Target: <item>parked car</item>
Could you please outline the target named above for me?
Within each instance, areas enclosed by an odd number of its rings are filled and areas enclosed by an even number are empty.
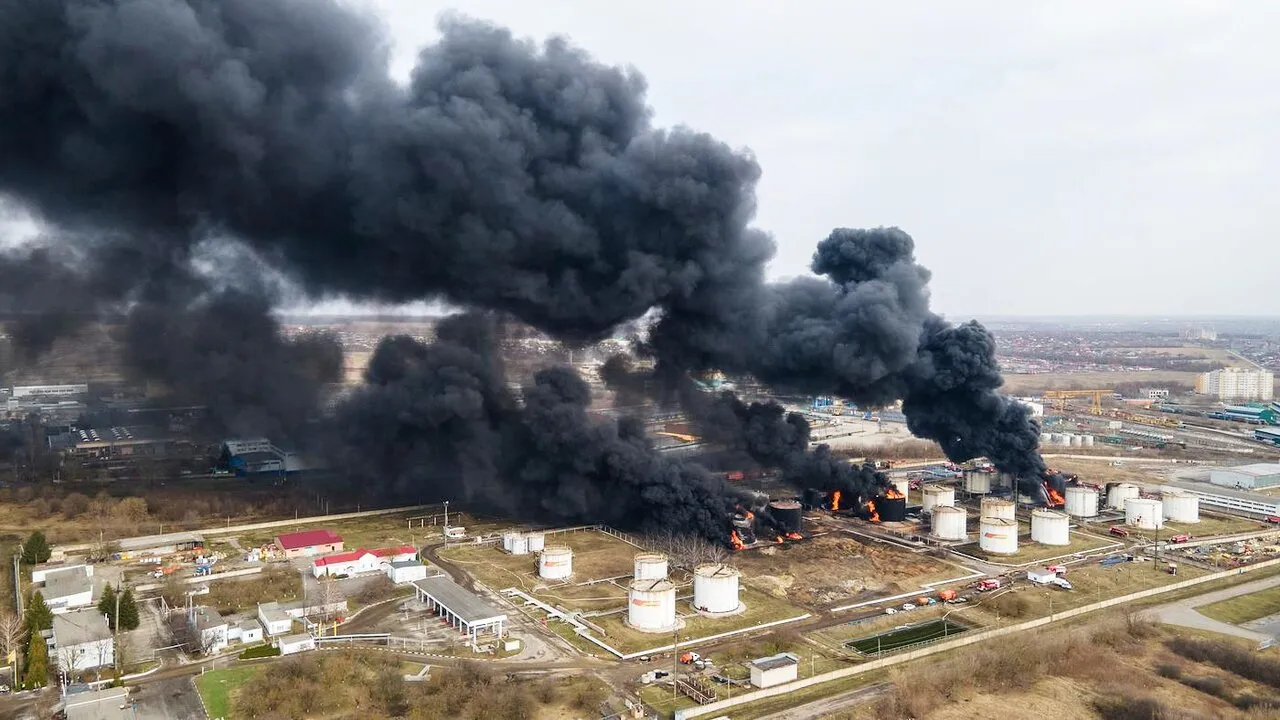
[[[887,615],[891,615],[896,613],[898,611],[894,608],[890,607],[885,609],[885,614]]]
[[[908,611],[916,609],[918,607],[912,603],[905,603],[901,606],[904,611]]]

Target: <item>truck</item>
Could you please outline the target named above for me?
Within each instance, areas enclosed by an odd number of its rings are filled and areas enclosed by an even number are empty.
[[[1188,534],[1179,534],[1173,536],[1169,539],[1171,543],[1175,543],[1175,544],[1188,542],[1192,537]]]
[[[1130,534],[1129,530],[1123,527],[1117,526],[1111,526],[1108,532],[1112,535],[1120,537],[1128,537]]]
[[[1171,575],[1177,575],[1177,564],[1172,562],[1168,563],[1166,568],[1166,572]]]
[[[1046,570],[1058,576],[1066,575],[1068,570],[1066,564],[1054,564],[1046,566]]]
[[[949,589],[945,589],[938,592],[938,598],[945,602],[949,602],[953,600],[957,597],[957,591]]]
[[[985,592],[998,589],[1002,586],[998,579],[984,579],[974,584],[974,589],[980,592]]]
[[[1280,516],[1273,515],[1269,515],[1264,518],[1264,522],[1272,524],[1280,524]]]

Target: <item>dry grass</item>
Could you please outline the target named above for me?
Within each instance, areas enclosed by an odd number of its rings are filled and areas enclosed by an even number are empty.
[[[1092,551],[1115,544],[1115,539],[1087,533],[1073,527],[1070,536],[1070,544],[1063,546],[1050,546],[1032,542],[1030,538],[1030,527],[1025,523],[1020,523],[1019,544],[1017,553],[1006,555],[984,552],[976,542],[956,547],[958,551],[980,558],[1007,565],[1018,565],[1047,560],[1077,553]]]
[[[679,632],[680,643],[690,642],[695,643],[700,638],[750,627],[763,623],[802,616],[805,612],[784,601],[746,587],[740,589],[741,602],[747,607],[741,614],[720,618],[708,618],[697,615],[690,607],[691,591],[687,586],[678,591],[677,614],[686,622]],[[624,622],[626,615],[625,611],[601,617],[591,618],[592,622],[602,628],[607,634],[602,640],[621,652],[635,652],[671,644],[672,633],[645,633],[630,628]]]
[[[249,576],[245,579],[227,579],[209,583],[209,594],[196,598],[199,603],[213,607],[225,615],[254,609],[259,604],[273,601],[288,602],[301,598],[302,583],[300,575],[286,566],[273,566],[267,568],[260,574]],[[178,600],[181,605],[181,598],[169,598]]]
[[[858,596],[870,593],[894,594],[918,589],[924,584],[962,575],[967,571],[927,555],[912,553],[884,543],[864,542],[847,535],[833,533],[804,542],[743,552],[734,556],[732,561],[743,573],[744,582],[771,595],[810,607],[819,607],[839,602],[848,602]]]
[[[1239,624],[1280,613],[1280,588],[1271,588],[1266,590],[1239,596],[1196,608],[1198,612],[1212,618],[1232,624]]]
[[[1110,389],[1121,383],[1178,383],[1184,385],[1194,385],[1197,377],[1197,373],[1177,371],[1155,370],[1151,371],[1063,373],[1024,374],[1005,374],[1003,391],[1012,394],[1021,394],[1053,389]]]

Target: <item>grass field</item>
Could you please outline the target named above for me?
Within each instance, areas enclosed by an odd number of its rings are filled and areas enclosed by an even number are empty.
[[[1239,624],[1280,613],[1280,586],[1257,592],[1239,596],[1196,608],[1198,612],[1214,619],[1232,624]]]
[[[678,596],[677,613],[685,622],[679,633],[681,643],[696,641],[700,638],[745,628],[760,624],[805,615],[804,611],[785,601],[747,587],[741,587],[740,598],[747,608],[740,614],[723,618],[708,618],[697,615],[690,608],[691,591],[686,587]],[[671,644],[672,638],[671,633],[645,633],[632,629],[625,624],[626,612],[619,612],[607,616],[591,618],[592,622],[605,630],[607,636],[601,639],[611,646],[623,652],[635,652]]]
[[[626,591],[620,586],[602,582],[589,585],[578,584],[586,581],[620,577],[622,586],[634,570],[633,558],[637,548],[613,537],[596,531],[551,534],[546,537],[546,545],[565,545],[573,549],[573,576],[568,584],[550,584],[537,576],[537,554],[513,555],[503,552],[500,546],[458,546],[441,551],[441,556],[461,567],[483,584],[496,590],[513,587],[526,591],[551,604],[578,610],[601,610],[625,605]]]
[[[247,682],[266,667],[262,665],[241,666],[211,671],[198,676],[195,680],[197,688],[209,717],[230,719],[230,711],[232,695],[237,688]]]
[[[349,550],[362,547],[370,549],[398,544],[421,544],[433,537],[438,538],[442,536],[442,525],[419,527],[416,521],[410,529],[408,518],[422,513],[410,513],[359,518],[332,522],[312,521],[298,525],[243,532],[235,535],[240,545],[245,548],[271,543],[275,537],[281,534],[309,529],[329,529],[342,536],[345,548]],[[468,525],[466,517],[460,514],[456,524]],[[223,538],[228,536],[213,536],[212,540],[216,542],[227,542]],[[455,522],[451,512],[451,523]]]
[[[1003,391],[1012,394],[1026,393],[1051,389],[1108,389],[1122,383],[1179,383],[1185,385],[1195,385],[1197,373],[1176,371],[1154,370],[1152,371],[1063,373],[1023,374],[1005,374]]]
[[[891,651],[903,647],[926,641],[944,639],[967,631],[971,628],[948,619],[939,619],[916,624],[852,641],[847,642],[845,646],[865,655]]]
[[[1001,564],[1016,565],[1046,560],[1072,554],[1093,551],[1116,543],[1110,538],[1080,532],[1073,526],[1070,537],[1070,544],[1063,546],[1051,546],[1031,542],[1029,528],[1024,528],[1024,532],[1020,532],[1018,552],[1008,555],[993,554],[983,551],[976,542],[957,547],[960,552]]]

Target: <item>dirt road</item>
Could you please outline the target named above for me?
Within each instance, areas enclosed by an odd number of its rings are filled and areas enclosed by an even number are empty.
[[[892,683],[879,683],[870,686],[841,693],[759,718],[758,720],[810,720],[819,718],[854,705],[871,702],[888,693],[892,688]]]

